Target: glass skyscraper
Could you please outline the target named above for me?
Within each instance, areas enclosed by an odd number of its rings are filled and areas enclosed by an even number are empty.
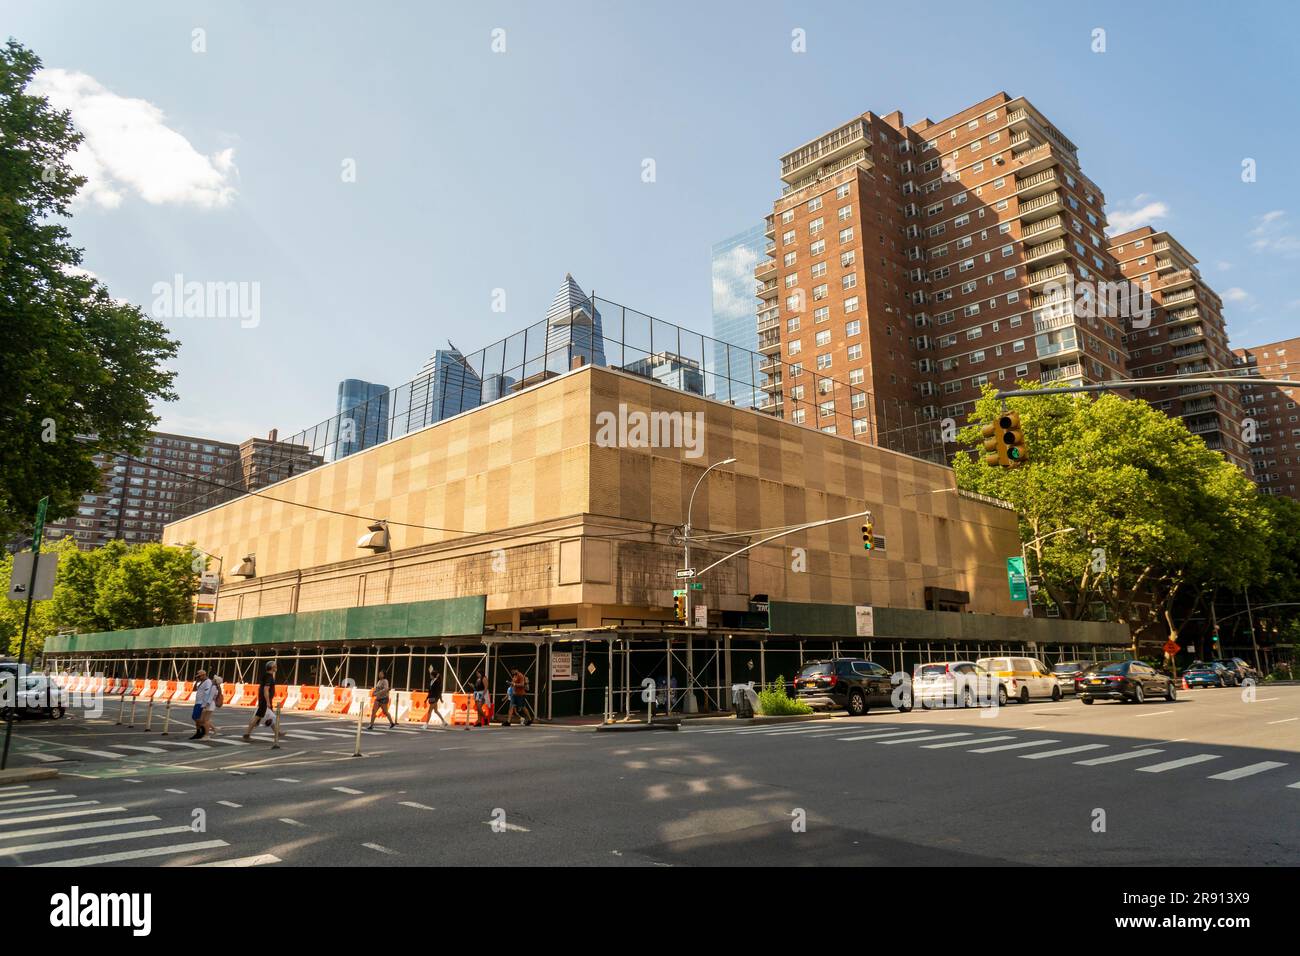
[[[761,222],[752,228],[715,244],[712,248],[712,337],[718,341],[714,346],[713,366],[709,384],[716,399],[744,407],[753,406],[757,374],[754,355],[758,348],[755,268],[766,256],[765,225]],[[742,353],[729,352],[727,344],[746,350]]]
[[[481,405],[483,385],[480,377],[468,363],[460,351],[453,347],[435,351],[410,386],[410,402],[409,431],[424,427]]]
[[[339,382],[336,407],[337,435],[336,458],[341,458],[386,441],[388,437],[389,390],[387,386],[354,379]]]

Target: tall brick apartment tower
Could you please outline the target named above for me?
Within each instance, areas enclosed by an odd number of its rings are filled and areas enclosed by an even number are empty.
[[[1295,387],[1260,385],[1243,387],[1242,399],[1246,412],[1255,422],[1258,437],[1250,450],[1253,463],[1251,474],[1261,492],[1300,500],[1300,412],[1297,406],[1300,395],[1300,337],[1234,351],[1239,373],[1296,382]]]
[[[781,157],[782,194],[767,221],[770,259],[757,267],[759,349],[767,356],[764,408],[808,424],[851,420],[856,438],[934,458],[945,449],[924,444],[944,417],[963,425],[984,381],[1007,387],[1019,379],[1083,383],[1127,377],[1121,319],[1111,315],[1083,316],[1077,306],[1066,282],[1119,281],[1120,273],[1106,246],[1103,193],[1080,172],[1076,146],[1026,100],[1000,93],[943,120],[905,125],[899,111],[883,117],[869,112]]]
[[[1126,279],[1151,288],[1156,305],[1148,328],[1132,328],[1128,334],[1129,372],[1133,378],[1219,373],[1232,374],[1237,362],[1228,344],[1220,297],[1207,285],[1196,266],[1197,261],[1170,233],[1145,226],[1110,238],[1110,249]],[[1237,387],[1194,384],[1179,387],[1151,386],[1133,390],[1136,396],[1147,400],[1173,417],[1181,417],[1188,429],[1248,473],[1252,471],[1249,445],[1242,441],[1243,410]]]

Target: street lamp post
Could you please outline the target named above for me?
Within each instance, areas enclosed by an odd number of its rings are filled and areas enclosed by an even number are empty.
[[[694,497],[709,472],[716,468],[734,463],[738,460],[733,457],[712,464],[701,474],[694,487],[689,500],[685,524],[683,529],[684,569],[691,570],[690,545],[691,521]],[[692,590],[691,586],[695,575],[691,574],[686,579],[686,592],[685,599],[686,621],[687,626],[693,626]]]
[[[217,588],[214,592],[213,601],[213,605],[211,613],[213,620],[215,620],[219,595],[223,565],[223,557],[210,553],[191,545],[187,545],[176,543],[166,545],[169,546],[178,547],[202,554],[216,561],[218,565],[217,573],[218,575]],[[193,617],[196,623],[198,613],[196,600],[196,605]]]

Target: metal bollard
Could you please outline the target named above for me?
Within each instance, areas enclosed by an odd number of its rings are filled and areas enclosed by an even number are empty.
[[[120,696],[118,718],[116,722],[117,726],[123,724],[123,718],[125,710],[125,700],[126,692],[125,686]]]
[[[167,736],[169,731],[169,727],[171,703],[172,703],[170,698],[165,702],[164,723],[164,727],[161,733],[161,736]]]
[[[151,730],[152,713],[153,705],[153,700],[151,697],[147,704],[146,713],[146,723],[144,729],[145,732],[150,732]]]
[[[280,749],[281,723],[282,703],[276,705],[274,712],[275,716],[273,745],[271,749]]]
[[[364,712],[364,708],[359,706],[357,713],[357,723],[355,739],[354,757],[358,757],[362,756],[361,747],[361,735]]]
[[[133,704],[131,712],[130,723],[127,725],[132,728],[135,726],[136,713],[138,702],[138,696],[133,696]]]

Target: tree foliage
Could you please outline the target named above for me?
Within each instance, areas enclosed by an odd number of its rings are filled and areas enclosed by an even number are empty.
[[[198,589],[200,568],[196,569],[190,550],[155,543],[128,545],[120,541],[111,541],[101,547],[88,552],[73,552],[61,565],[53,601],[53,614],[60,627],[71,628],[83,633],[184,623],[192,620],[194,596]]]
[[[24,92],[41,63],[34,54],[12,39],[0,49],[0,323],[5,335],[0,355],[0,538],[30,524],[41,496],[50,496],[50,521],[70,514],[79,496],[98,487],[100,474],[91,457],[98,451],[128,451],[140,448],[157,420],[150,410],[155,401],[172,399],[173,374],[161,365],[177,352],[163,325],[136,307],[113,300],[101,282],[81,268],[82,252],[70,243],[68,230],[61,222],[84,178],[73,175],[67,158],[82,140],[67,112],[54,109],[46,99]]]
[[[959,455],[954,463],[959,487],[996,496],[1014,504],[1022,517],[1022,537],[1041,572],[1046,591],[1065,616],[1077,619],[1091,616],[1093,605],[1103,605],[1109,618],[1129,624],[1135,632],[1158,630],[1172,638],[1215,589],[1238,591],[1267,572],[1273,514],[1246,475],[1187,431],[1182,422],[1143,402],[1107,395],[1094,399],[1079,394],[1008,399],[1007,408],[1020,414],[1029,451],[1028,464],[1014,470],[985,467],[981,456]],[[1003,405],[987,387],[959,440],[974,449],[982,449],[980,426],[994,420]]]

